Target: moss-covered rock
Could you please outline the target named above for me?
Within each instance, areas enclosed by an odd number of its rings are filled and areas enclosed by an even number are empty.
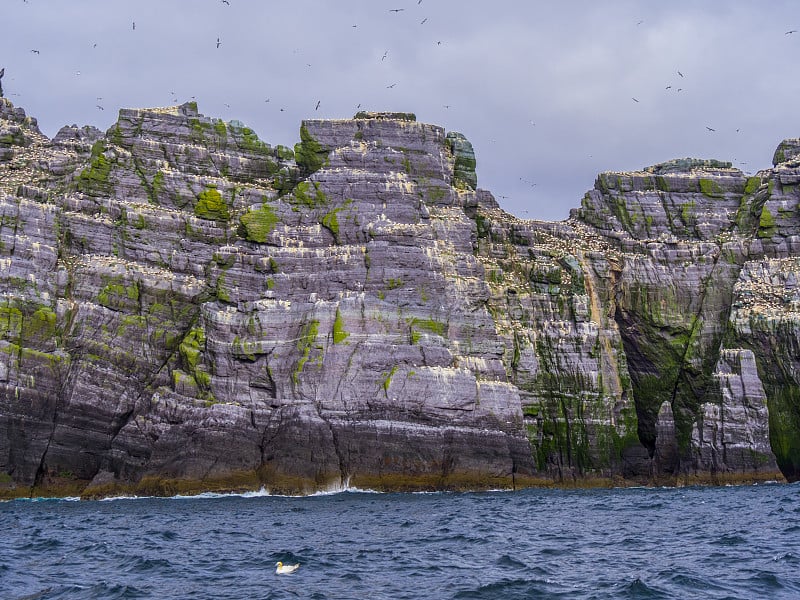
[[[230,217],[230,213],[226,202],[222,195],[216,187],[208,187],[197,196],[197,201],[195,205],[195,215],[202,219],[221,221],[227,221]]]
[[[251,208],[240,217],[240,221],[243,229],[240,233],[244,238],[251,242],[264,243],[268,241],[270,235],[279,221],[279,218],[274,209],[270,205],[266,203],[257,208]]]
[[[476,161],[474,151],[472,145],[463,134],[456,132],[448,132],[447,137],[451,151],[455,158],[453,181],[453,186],[473,190],[477,188]]]

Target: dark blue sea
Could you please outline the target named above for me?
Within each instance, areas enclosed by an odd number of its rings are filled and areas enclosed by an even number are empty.
[[[222,598],[227,599],[515,599],[544,598],[713,599],[800,598],[800,485],[769,485],[667,489],[535,490],[512,492],[412,494],[341,493],[308,497],[279,497],[263,495],[120,499],[104,501],[39,500],[0,502],[0,599]],[[293,575],[275,575],[276,561],[302,565]]]

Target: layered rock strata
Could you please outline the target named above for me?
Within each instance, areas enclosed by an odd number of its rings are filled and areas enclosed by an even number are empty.
[[[500,210],[490,193],[477,188],[474,150],[463,135],[418,122],[411,113],[359,113],[353,120],[304,120],[295,149],[265,144],[245,124],[204,117],[193,103],[161,109],[123,110],[108,132],[71,126],[49,141],[23,111],[0,99],[0,495],[154,493],[264,487],[275,492],[301,493],[350,486],[381,489],[465,489],[551,484],[723,482],[796,477],[800,453],[794,320],[795,168],[789,140],[775,168],[750,179],[726,163],[685,159],[634,173],[603,173],[569,220],[559,223],[522,221]]]

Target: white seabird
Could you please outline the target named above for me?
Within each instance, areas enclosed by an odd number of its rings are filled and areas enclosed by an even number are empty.
[[[293,565],[284,565],[280,560],[276,564],[276,574],[290,574],[296,571],[300,567],[300,563]]]

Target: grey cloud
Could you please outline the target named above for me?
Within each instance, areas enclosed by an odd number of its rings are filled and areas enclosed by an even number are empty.
[[[768,10],[754,2],[559,2],[406,0],[391,3],[356,0],[267,3],[246,0],[181,2],[173,0],[126,2],[30,0],[26,3],[9,0],[1,10],[0,63],[7,68],[3,86],[10,99],[38,119],[46,133],[53,135],[61,125],[74,123],[110,127],[120,107],[166,105],[194,98],[205,115],[244,121],[270,143],[295,143],[301,118],[352,116],[359,104],[368,109],[414,111],[420,119],[464,133],[476,148],[479,184],[497,194],[503,207],[521,216],[560,220],[576,207],[600,170],[637,168],[674,157],[693,156],[733,160],[748,172],[767,166],[780,139],[798,135],[795,103],[800,87],[796,72],[800,34],[783,34],[800,24],[800,11],[793,2],[771,2]]]

